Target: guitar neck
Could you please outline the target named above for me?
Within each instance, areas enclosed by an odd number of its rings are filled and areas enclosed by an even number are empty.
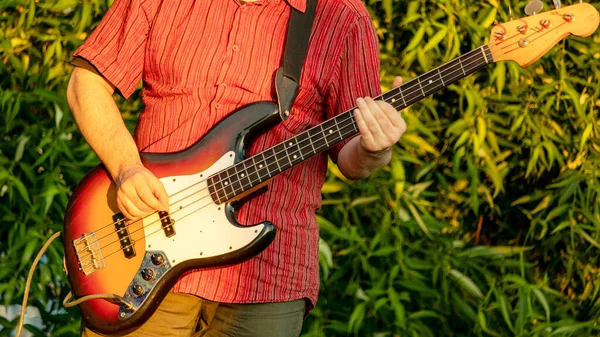
[[[209,177],[207,182],[214,201],[219,204],[227,201],[263,183],[269,179],[289,168],[319,153],[326,151],[341,141],[359,133],[353,114],[355,107],[266,150],[233,165]],[[459,57],[375,98],[377,100],[385,100],[399,111],[477,71],[489,64],[493,63],[491,52],[487,46],[482,46]]]

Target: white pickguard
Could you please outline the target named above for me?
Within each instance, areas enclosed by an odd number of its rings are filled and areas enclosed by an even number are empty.
[[[144,220],[144,228],[146,236],[146,250],[163,251],[167,256],[172,266],[191,259],[207,258],[232,252],[244,247],[254,240],[264,228],[263,224],[245,228],[234,227],[226,217],[224,205],[215,204],[209,194],[206,180],[210,175],[234,164],[234,153],[230,151],[222,157],[206,170],[193,175],[164,177],[160,179],[163,183],[170,198],[170,215],[174,222],[175,235],[166,238],[157,214]]]

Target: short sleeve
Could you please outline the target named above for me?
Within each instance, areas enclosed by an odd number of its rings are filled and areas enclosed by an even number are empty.
[[[79,49],[74,53],[74,57],[81,57],[89,62],[110,82],[127,98],[133,93],[141,80],[144,61],[145,47],[149,29],[148,18],[142,6],[143,0],[116,0],[107,12],[96,29],[91,34]]]
[[[359,18],[345,36],[344,44],[329,88],[327,119],[331,118],[356,106],[355,100],[360,97],[375,97],[381,94],[379,75],[380,70],[379,57],[379,41],[371,20],[367,15]],[[337,162],[338,153],[350,139],[346,139],[330,149],[329,154],[333,161]]]

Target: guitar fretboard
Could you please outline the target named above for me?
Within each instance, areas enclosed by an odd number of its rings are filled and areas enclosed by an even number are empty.
[[[329,149],[341,141],[357,134],[358,130],[353,114],[353,108],[305,131],[291,138],[210,176],[207,181],[210,193],[214,201],[219,205],[255,187],[291,167],[319,153]],[[487,46],[482,46],[459,57],[375,98],[388,102],[399,111],[475,72],[489,64],[493,63],[491,52]]]

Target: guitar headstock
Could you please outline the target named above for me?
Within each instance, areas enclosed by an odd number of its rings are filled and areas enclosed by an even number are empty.
[[[512,60],[525,67],[536,61],[562,39],[571,34],[584,37],[594,33],[600,21],[600,16],[597,10],[591,5],[587,3],[580,3],[575,5],[568,6],[500,24],[493,27],[491,37],[488,46],[495,62],[500,61]]]

